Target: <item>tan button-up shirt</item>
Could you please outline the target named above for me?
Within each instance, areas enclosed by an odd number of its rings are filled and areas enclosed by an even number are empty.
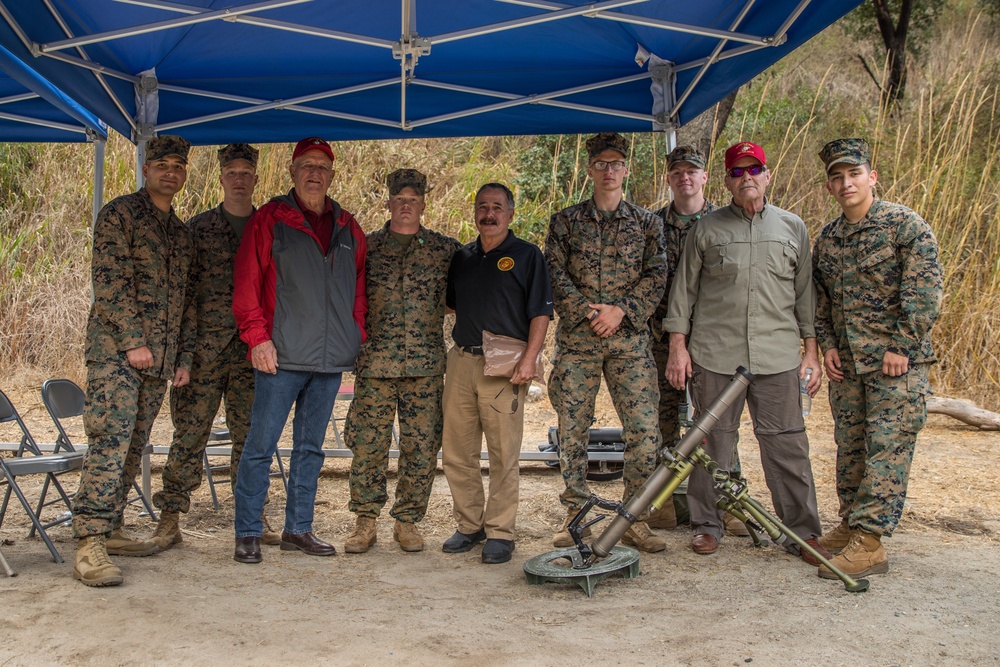
[[[731,205],[704,216],[689,234],[672,287],[664,327],[668,332],[690,334],[689,351],[693,362],[713,372],[731,374],[741,365],[754,373],[771,374],[788,371],[800,365],[800,339],[815,337],[814,320],[815,303],[810,245],[806,227],[798,216],[769,204],[751,219],[740,206]]]

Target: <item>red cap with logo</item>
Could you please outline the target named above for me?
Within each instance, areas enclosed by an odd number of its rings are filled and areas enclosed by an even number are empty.
[[[292,159],[293,161],[306,152],[312,150],[318,150],[328,156],[331,160],[335,160],[333,151],[329,143],[318,137],[309,137],[299,141],[294,148]]]
[[[766,158],[765,153],[762,147],[752,142],[740,142],[730,147],[725,153],[725,167],[727,170],[732,167],[735,162],[741,158],[746,157],[751,157],[757,159],[761,164],[766,166]]]

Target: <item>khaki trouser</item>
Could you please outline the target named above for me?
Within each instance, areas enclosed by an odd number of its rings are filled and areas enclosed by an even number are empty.
[[[442,448],[443,468],[452,493],[454,507],[453,512],[460,532],[470,534],[484,528],[488,538],[513,540],[519,493],[519,458],[523,429],[524,406],[529,385],[512,386],[507,378],[484,376],[484,357],[464,352],[456,345],[448,353],[446,378],[442,403],[444,416]],[[483,435],[485,435],[489,461],[489,500],[485,498],[480,465]],[[516,409],[512,409],[515,395],[517,399]]]

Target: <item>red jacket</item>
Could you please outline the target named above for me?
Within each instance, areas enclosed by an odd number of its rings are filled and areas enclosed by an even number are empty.
[[[306,222],[293,193],[273,199],[256,211],[248,223],[235,259],[233,309],[241,338],[251,348],[269,340],[273,341],[278,353],[279,367],[283,369],[328,372],[351,370],[360,345],[365,339],[364,327],[367,310],[365,273],[366,237],[353,216],[331,200],[334,220],[333,237],[326,257],[315,233]]]

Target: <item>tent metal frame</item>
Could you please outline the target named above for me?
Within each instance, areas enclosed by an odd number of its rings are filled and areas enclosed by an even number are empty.
[[[134,142],[140,143],[160,132],[173,131],[187,126],[276,109],[311,114],[392,128],[402,131],[521,105],[549,105],[589,113],[651,122],[651,127],[677,128],[678,112],[707,71],[718,62],[753,51],[783,45],[787,40],[787,31],[812,0],[802,0],[775,35],[755,35],[738,31],[741,23],[757,0],[744,0],[737,19],[725,30],[649,18],[613,11],[624,6],[642,4],[652,0],[604,0],[577,7],[547,0],[495,0],[499,2],[540,10],[529,16],[431,36],[420,36],[415,29],[418,0],[400,0],[401,39],[393,41],[372,36],[320,28],[257,16],[259,12],[311,2],[315,0],[265,0],[251,4],[210,10],[165,0],[114,0],[123,3],[177,13],[183,16],[85,36],[74,36],[51,2],[45,2],[49,12],[65,33],[67,38],[42,44],[30,40],[0,0],[0,12],[32,54],[57,59],[90,71],[126,118],[125,106],[108,85],[104,77],[113,77],[131,82],[140,96],[166,92],[207,97],[245,105],[238,109],[160,124],[151,115],[131,119]],[[596,20],[633,24],[719,40],[710,56],[683,63],[670,63],[668,76],[697,67],[699,72],[671,106],[658,116],[593,105],[580,104],[561,99],[586,91],[615,86],[654,76],[649,70],[630,76],[555,90],[540,90],[528,95],[499,90],[456,85],[417,77],[419,59],[429,57],[435,45],[581,16]],[[314,93],[290,99],[270,99],[226,94],[158,82],[150,71],[138,77],[95,62],[82,50],[84,46],[211,21],[225,21],[355,43],[389,51],[400,63],[400,76]],[[309,103],[368,90],[399,85],[399,118],[393,119],[318,108]],[[407,95],[410,86],[436,88],[477,97],[494,97],[500,101],[424,118],[412,117]],[[739,45],[726,50],[731,42]]]

